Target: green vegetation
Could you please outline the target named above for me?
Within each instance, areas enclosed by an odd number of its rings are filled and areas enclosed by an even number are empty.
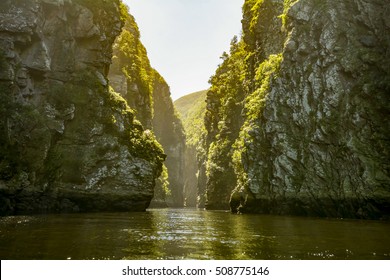
[[[255,91],[247,97],[246,102],[245,109],[246,113],[246,117],[247,123],[256,120],[260,115],[262,111],[264,104],[266,96],[270,89],[270,82],[272,78],[275,78],[279,70],[280,64],[282,60],[282,54],[277,55],[270,55],[268,59],[259,65],[256,71],[255,80],[254,82],[256,87]]]
[[[120,15],[121,21],[122,21],[124,25],[129,18],[129,14],[130,16],[128,9],[128,7],[120,0],[119,9],[120,7]]]
[[[230,55],[224,53],[222,56],[223,61],[209,81],[211,85],[207,100],[208,106],[206,114],[206,127],[211,138],[208,139],[210,142],[220,137],[218,135],[218,125],[226,125],[226,128],[233,130],[239,126],[241,122],[237,122],[236,118],[232,118],[233,114],[239,115],[241,104],[244,97],[244,81],[246,73],[245,64],[246,56],[245,45],[242,41],[238,42],[236,36],[231,40]],[[231,139],[235,137],[232,135]]]
[[[208,89],[184,96],[174,102],[174,104],[178,111],[181,117],[186,135],[186,148],[184,156],[184,164],[185,162],[184,175],[186,179],[184,189],[184,193],[186,206],[195,207],[195,206],[204,207],[204,192],[198,188],[198,184],[203,186],[202,178],[204,177],[199,170],[199,163],[205,160],[206,154],[204,142],[205,142],[206,131],[204,122],[204,118],[206,110],[206,101]]]
[[[258,124],[259,124],[265,104],[267,95],[269,93],[271,80],[276,78],[278,74],[282,60],[282,54],[270,55],[268,59],[262,63],[260,65],[256,71],[256,78],[254,82],[256,86],[255,91],[246,98],[244,109],[246,113],[246,118],[245,122],[241,128],[239,136],[233,145],[234,149],[232,160],[237,178],[237,182],[239,186],[245,186],[248,181],[248,176],[244,170],[243,163],[249,159],[248,151],[254,143],[256,135],[255,131],[259,130]]]
[[[188,147],[190,145],[196,147],[201,141],[201,137],[205,134],[204,119],[204,114],[206,110],[206,98],[207,90],[193,93],[185,96],[175,101],[174,104],[178,111],[182,120],[186,135],[186,141]]]
[[[230,54],[224,53],[221,57],[223,61],[216,71],[216,73],[210,79],[211,88],[207,96],[207,108],[205,116],[205,126],[207,130],[207,135],[204,150],[207,154],[206,174],[208,178],[206,189],[206,207],[209,209],[227,209],[230,196],[230,192],[234,189],[236,180],[231,161],[231,157],[233,152],[232,147],[243,121],[240,117],[244,98],[246,73],[245,64],[247,53],[245,49],[245,45],[243,41],[238,41],[237,36],[231,40]]]
[[[331,1],[298,1],[246,0],[243,7],[243,35],[241,41],[233,40],[230,54],[222,54],[223,62],[210,80],[211,88],[207,96],[207,110],[205,116],[205,124],[207,132],[204,148],[207,154],[207,208],[224,207],[218,203],[227,203],[229,198],[232,211],[247,212],[308,214],[351,217],[376,215],[389,204],[365,211],[366,205],[380,205],[384,202],[382,190],[389,177],[385,170],[384,155],[388,154],[384,136],[388,130],[385,114],[389,112],[384,99],[388,90],[384,55],[388,41],[381,36],[370,36],[362,39],[361,26],[354,26],[354,19],[347,19],[348,26],[342,25],[345,5],[331,6]],[[370,16],[362,15],[362,21],[367,20],[365,35],[369,29],[376,34],[382,34],[386,27],[379,23],[371,23]],[[371,196],[374,189],[380,194],[369,203],[365,199]],[[356,3],[348,6],[348,10],[361,12]]]
[[[161,79],[159,75],[157,75],[155,70],[151,66],[147,54],[147,52],[140,40],[140,32],[133,16],[128,13],[127,7],[122,4],[121,8],[123,16],[122,16],[125,20],[125,24],[121,33],[116,40],[113,47],[113,56],[111,70],[111,74],[123,75],[126,77],[129,87],[125,98],[131,108],[137,108],[137,117],[143,125],[150,128],[149,122],[153,117],[153,91],[155,79]]]
[[[267,96],[271,89],[272,80],[277,77],[282,60],[282,53],[267,53],[259,47],[264,40],[259,33],[267,30],[258,22],[272,21],[275,12],[283,10],[279,3],[266,0],[249,0],[244,2],[243,11],[244,16],[243,23],[243,37],[239,42],[237,38],[232,40],[229,54],[225,53],[220,57],[224,60],[210,80],[211,86],[207,99],[207,110],[205,116],[205,123],[207,134],[204,148],[207,152],[207,196],[209,208],[215,207],[211,204],[224,209],[229,203],[231,193],[237,186],[245,183],[248,179],[243,166],[243,157],[247,156],[246,152],[251,146],[262,115]],[[294,1],[285,1],[284,6],[286,13]]]
[[[111,117],[104,116],[108,120],[112,120],[111,126],[116,124],[116,116],[118,116],[125,122],[125,126],[127,129],[124,140],[124,145],[129,141],[131,153],[136,156],[161,166],[162,162],[165,160],[166,156],[160,143],[156,139],[152,131],[148,130],[144,130],[140,122],[137,121],[134,116],[134,111],[130,109],[125,99],[111,89],[108,91],[108,95],[103,96],[105,102],[111,109],[109,113]]]
[[[156,184],[155,192],[154,197],[161,198],[164,200],[172,195],[172,192],[170,188],[168,170],[165,164],[164,163],[162,170],[162,172],[159,178],[157,179]]]
[[[255,30],[259,19],[260,14],[259,11],[264,2],[264,0],[246,0],[243,7],[243,11],[244,15],[246,15],[250,18],[249,29],[249,30],[252,34]]]
[[[126,6],[121,1],[89,0],[76,0],[71,4],[52,6],[48,2],[31,14],[27,20],[39,20],[31,34],[8,33],[2,44],[4,51],[0,49],[0,179],[2,186],[0,191],[1,213],[17,213],[21,211],[69,211],[130,210],[145,210],[152,198],[154,183],[161,173],[162,190],[167,194],[167,173],[163,166],[166,156],[161,145],[151,130],[139,121],[139,116],[151,122],[153,105],[152,98],[155,83],[164,81],[150,66],[145,49],[139,41],[139,32],[134,20],[128,13]],[[119,39],[120,48],[116,54],[128,60],[122,65],[117,65],[121,74],[126,72],[130,81],[136,81],[136,86],[130,84],[129,88],[143,91],[132,101],[142,109],[136,112],[128,105],[127,97],[135,97],[130,94],[123,97],[107,85],[106,79],[113,42],[120,29],[125,23],[126,28]],[[30,66],[43,58],[36,54],[40,40],[45,41],[51,69],[40,70]],[[55,32],[47,34],[45,22],[57,12],[68,20],[51,22],[55,31],[65,28],[66,32],[57,38]],[[20,13],[28,13],[33,5],[19,3]],[[64,52],[69,53],[69,58],[64,62],[61,57]],[[62,45],[64,35],[69,44]],[[30,43],[29,36],[36,38]],[[8,25],[17,24],[9,20]],[[19,25],[30,24],[22,21]]]
[[[159,179],[157,186],[155,199],[161,202],[165,199],[169,189],[172,195],[169,200],[178,204],[175,206],[182,206],[182,199],[183,179],[180,155],[184,154],[185,142],[185,137],[182,125],[180,120],[174,109],[170,95],[169,87],[164,79],[156,70],[151,67],[147,52],[140,39],[140,32],[133,16],[129,15],[127,6],[122,6],[122,12],[125,16],[125,22],[122,32],[113,45],[113,63],[110,70],[109,78],[114,89],[121,94],[129,106],[134,109],[134,115],[141,123],[143,127],[153,132],[161,146],[167,152],[166,169],[166,176]],[[138,142],[133,143],[136,151]],[[148,143],[147,139],[142,139],[143,142]]]
[[[200,105],[205,105],[206,95],[208,90],[202,90],[204,91],[200,91],[189,94],[182,97],[175,101],[174,104],[176,108],[180,114],[181,118],[184,120],[189,116],[191,111],[194,111],[194,107],[198,107],[198,103],[200,107]]]
[[[284,28],[286,28],[287,24],[287,15],[288,11],[291,7],[293,5],[299,1],[300,0],[286,0],[284,1],[283,10],[283,14],[278,17],[281,18],[282,22],[283,29]]]

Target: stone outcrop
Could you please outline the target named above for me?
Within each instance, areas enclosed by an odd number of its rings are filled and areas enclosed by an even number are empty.
[[[120,1],[88,0],[5,0],[0,3],[0,173],[0,214],[34,212],[89,211],[106,211],[117,210],[142,211],[147,208],[153,196],[155,181],[160,175],[165,155],[151,132],[143,128],[123,98],[108,88],[107,75],[112,56],[112,44],[121,30],[126,12]]]
[[[217,171],[225,172],[233,164],[236,177],[234,190],[231,195],[230,206],[233,212],[248,212],[360,218],[384,218],[390,215],[389,133],[390,59],[390,38],[388,31],[390,24],[387,14],[389,2],[377,0],[322,1],[308,0],[289,1],[275,0],[249,0],[244,3],[243,40],[235,44],[212,80],[212,90],[209,94],[206,124],[210,141],[208,156],[209,179]],[[241,75],[235,79],[221,76],[234,66]],[[232,119],[241,115],[244,119],[238,131],[234,126]],[[230,193],[230,187],[223,183],[210,187]],[[227,153],[232,156],[225,162],[222,155]]]
[[[124,28],[122,32],[115,42],[113,64],[109,72],[109,80],[115,90],[122,95],[131,107],[135,109],[137,119],[139,119],[144,127],[153,131],[158,141],[162,146],[167,157],[165,163],[166,168],[162,176],[158,181],[156,187],[152,206],[159,207],[165,206],[178,207],[182,207],[184,203],[183,191],[184,181],[183,171],[184,165],[185,139],[184,131],[181,121],[175,111],[170,94],[169,86],[157,71],[151,67],[145,48],[140,40],[140,32],[133,16],[128,16],[126,20]]]

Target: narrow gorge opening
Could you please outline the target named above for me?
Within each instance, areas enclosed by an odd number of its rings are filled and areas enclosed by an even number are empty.
[[[173,187],[177,191],[174,200],[180,197],[180,203],[167,203],[172,206],[195,206],[212,210],[229,210],[235,213],[263,213],[314,216],[375,219],[387,217],[389,209],[387,186],[388,173],[382,168],[387,165],[382,154],[387,154],[386,141],[379,137],[373,140],[368,125],[379,135],[383,135],[389,128],[376,117],[377,112],[383,119],[388,108],[377,109],[383,106],[387,90],[387,71],[381,66],[368,66],[379,57],[388,61],[388,56],[378,55],[386,53],[387,37],[384,32],[384,25],[378,22],[369,24],[364,30],[356,29],[350,30],[340,26],[338,17],[342,18],[347,11],[353,14],[364,13],[357,4],[341,4],[336,8],[324,3],[297,1],[246,1],[242,7],[242,31],[240,37],[232,36],[229,51],[222,54],[220,63],[209,79],[209,89],[192,93],[173,102],[180,116],[186,140],[175,148],[170,147],[168,142],[162,143],[167,153],[168,179],[171,171],[175,170]],[[365,94],[376,96],[365,111],[360,107]],[[380,11],[374,4],[365,15],[366,21],[373,17],[372,10]],[[160,140],[166,131],[158,130],[156,134]],[[355,24],[351,18],[350,25]],[[175,155],[168,154],[175,151]]]

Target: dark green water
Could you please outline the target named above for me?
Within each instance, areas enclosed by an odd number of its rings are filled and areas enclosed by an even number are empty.
[[[7,259],[390,259],[390,223],[378,221],[340,220],[260,215],[233,215],[227,212],[211,211],[203,211],[192,209],[155,209],[142,213],[107,213],[0,217],[0,259]]]

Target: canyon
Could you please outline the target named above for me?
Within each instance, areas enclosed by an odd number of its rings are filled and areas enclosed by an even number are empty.
[[[161,75],[151,66],[135,20],[121,1],[87,0],[4,0],[0,5],[0,215],[28,213],[127,211],[144,211],[149,207],[197,207],[209,210],[228,210],[234,213],[252,213],[369,219],[388,219],[390,212],[389,136],[390,52],[388,4],[385,0],[350,0],[346,1],[318,0],[246,0],[243,5],[242,36],[233,38],[228,52],[222,54],[222,61],[209,81],[210,88],[175,101],[171,99],[169,86]]]

